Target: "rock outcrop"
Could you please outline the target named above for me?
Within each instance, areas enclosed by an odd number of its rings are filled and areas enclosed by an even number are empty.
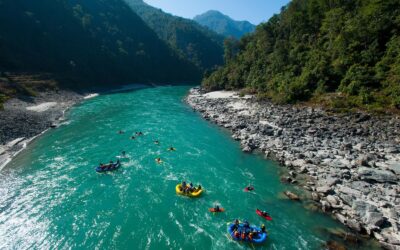
[[[311,191],[313,200],[319,202],[323,210],[333,213],[337,219],[355,231],[366,233],[380,241],[383,247],[390,249],[400,249],[400,180],[400,119],[396,117],[376,117],[361,113],[343,114],[332,114],[325,110],[318,108],[294,106],[290,105],[276,105],[269,102],[258,102],[252,95],[240,96],[234,92],[222,92],[202,93],[201,89],[193,88],[186,100],[193,108],[201,113],[204,118],[230,130],[234,139],[240,141],[243,151],[248,152],[259,150],[291,170],[291,184],[296,173],[306,175],[309,179],[305,188]]]

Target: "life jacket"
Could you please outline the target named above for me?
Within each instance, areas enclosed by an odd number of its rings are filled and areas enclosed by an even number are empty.
[[[238,238],[240,237],[240,233],[237,231],[235,231],[234,234],[235,237]]]
[[[243,232],[241,236],[242,240],[245,240],[246,238],[246,234],[244,233]]]
[[[253,235],[254,234],[250,233],[249,236],[248,236],[250,241],[254,240],[253,239]]]

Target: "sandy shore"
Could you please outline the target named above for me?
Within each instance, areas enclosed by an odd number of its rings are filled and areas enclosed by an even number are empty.
[[[94,98],[102,94],[109,94],[145,88],[152,85],[147,84],[131,84],[127,85],[123,85],[119,87],[111,89],[104,89],[98,93],[90,93],[80,94],[75,92],[60,90],[56,92],[47,92],[41,93],[36,97],[21,99],[11,99],[4,104],[4,110],[0,110],[0,171],[17,155],[26,148],[28,144],[51,128],[57,128],[64,120],[64,115],[67,110],[77,103],[86,100]]]

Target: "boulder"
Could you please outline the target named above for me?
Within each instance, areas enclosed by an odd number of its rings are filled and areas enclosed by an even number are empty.
[[[387,219],[384,216],[383,218],[383,214],[379,212],[372,212],[368,211],[363,218],[363,220],[365,224],[374,226],[378,227],[382,227],[385,223]]]
[[[324,200],[321,200],[320,203],[323,211],[326,212],[330,210],[331,208],[331,207],[330,203]]]
[[[317,192],[323,194],[327,194],[331,192],[332,190],[330,186],[320,186],[322,187],[317,187],[316,190]]]
[[[359,222],[353,219],[349,219],[346,224],[348,227],[356,231],[357,232],[361,232],[362,230],[362,228]]]
[[[324,249],[331,250],[346,250],[346,247],[339,243],[335,241],[327,241],[324,247]]]
[[[388,147],[390,148],[385,148],[385,153],[394,154],[399,153],[399,150],[395,147]]]
[[[378,182],[383,183],[396,183],[398,179],[396,175],[389,171],[383,170],[375,169],[364,167],[360,167],[357,172],[358,173],[358,177],[362,180]]]
[[[300,200],[299,196],[289,191],[285,191],[284,194],[291,200],[299,201]]]
[[[342,224],[346,224],[347,220],[345,216],[339,213],[336,213],[335,215],[336,219],[342,223]]]
[[[361,196],[361,192],[357,190],[344,186],[342,186],[339,188],[339,192],[342,193],[353,196],[357,197]]]
[[[337,206],[339,203],[339,201],[337,197],[332,195],[328,195],[326,198],[327,201],[333,206]]]
[[[395,162],[397,163],[392,163],[388,165],[388,168],[392,171],[398,175],[400,175],[400,162]]]
[[[321,200],[320,199],[319,195],[317,194],[319,193],[313,192],[311,193],[312,199],[312,200],[317,201]]]

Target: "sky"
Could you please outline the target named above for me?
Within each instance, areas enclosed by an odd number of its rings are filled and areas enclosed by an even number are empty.
[[[247,20],[254,24],[258,24],[268,20],[272,15],[280,12],[281,7],[290,2],[290,0],[143,0],[148,4],[161,9],[166,12],[179,16],[187,18],[192,18],[209,10],[217,10],[227,15],[236,20]]]

